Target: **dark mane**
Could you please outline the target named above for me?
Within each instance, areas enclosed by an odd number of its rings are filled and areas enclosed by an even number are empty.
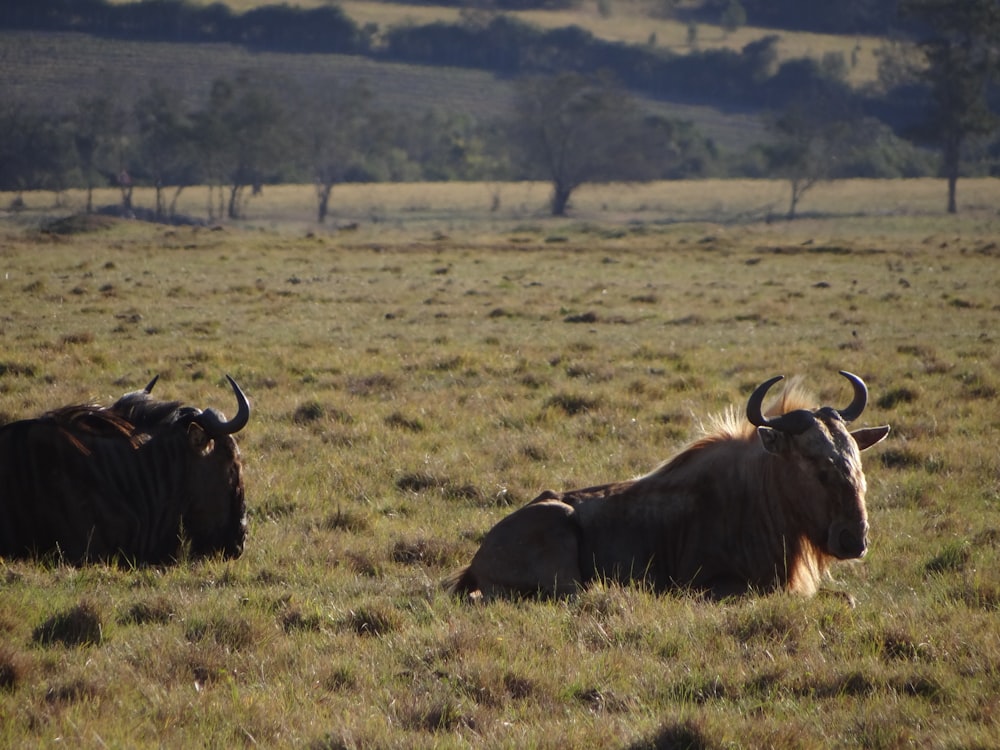
[[[90,438],[126,439],[136,446],[142,443],[144,434],[161,425],[170,426],[196,410],[182,409],[179,401],[162,401],[150,398],[147,393],[137,392],[122,397],[109,408],[93,404],[70,405],[51,410],[33,421],[53,423],[65,437],[84,453],[88,452],[80,441]]]
[[[99,437],[132,437],[134,430],[133,425],[126,418],[103,407],[91,404],[65,406],[48,412],[39,417],[38,421],[51,421],[64,432]]]
[[[188,416],[196,410],[181,408],[181,401],[163,401],[152,398],[145,392],[139,391],[121,396],[108,410],[133,426],[138,431],[145,431],[155,426],[172,424],[178,421],[184,416]]]

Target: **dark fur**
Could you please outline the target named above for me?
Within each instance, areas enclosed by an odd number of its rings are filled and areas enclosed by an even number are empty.
[[[129,393],[109,408],[91,405],[65,406],[40,417],[0,426],[0,557],[54,556],[71,563],[117,559],[133,564],[168,563],[179,557],[182,541],[188,541],[193,557],[221,552],[228,556],[241,555],[245,537],[245,502],[238,445],[230,435],[207,435],[192,421],[200,410],[151,398],[146,392]]]

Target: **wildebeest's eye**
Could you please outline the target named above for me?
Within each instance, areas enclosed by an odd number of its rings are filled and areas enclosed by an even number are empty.
[[[817,466],[816,475],[821,484],[825,486],[829,486],[836,483],[840,477],[840,473],[837,468],[835,460],[830,457],[819,462]]]

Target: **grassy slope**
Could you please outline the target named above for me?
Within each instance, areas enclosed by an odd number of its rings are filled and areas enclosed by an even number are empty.
[[[234,76],[245,69],[284,80],[301,91],[315,90],[333,82],[342,85],[361,79],[376,93],[377,101],[396,112],[422,112],[431,108],[467,113],[477,117],[490,118],[509,114],[513,95],[511,84],[484,72],[457,68],[427,67],[375,62],[364,58],[338,55],[300,55],[273,53],[253,53],[235,46],[129,42],[68,33],[0,32],[0,48],[6,74],[0,82],[0,94],[8,98],[34,100],[57,109],[69,109],[79,96],[88,92],[110,95],[129,102],[146,91],[150,81],[157,78],[185,92],[192,106],[200,106],[214,78]],[[715,139],[722,149],[737,152],[766,137],[761,122],[753,116],[724,114],[710,107],[648,102],[648,108],[666,115],[696,122],[704,134]]]
[[[657,45],[678,54],[686,54],[691,48],[688,42],[688,28],[686,24],[658,17],[655,4],[644,0],[612,0],[608,2],[582,2],[577,9],[556,11],[536,10],[511,13],[516,17],[544,28],[554,28],[575,25],[588,30],[598,38],[635,44],[647,44],[653,34]],[[812,57],[819,60],[827,53],[841,53],[849,66],[849,79],[856,84],[869,83],[877,78],[877,50],[884,44],[881,38],[860,36],[850,37],[781,30],[778,48],[779,58]],[[442,21],[452,22],[459,18],[459,10],[452,7],[386,2],[375,0],[344,0],[338,3],[350,17],[360,24],[373,23],[384,29],[411,23],[421,24]],[[739,49],[764,36],[775,33],[773,29],[745,27],[729,32],[720,27],[704,24],[698,26],[697,49],[721,48]],[[271,0],[228,0],[224,3],[237,12],[271,4]],[[323,6],[328,0],[295,0],[291,5],[306,8]],[[212,0],[195,0],[207,5]]]
[[[0,564],[0,747],[68,740],[84,746],[283,745],[322,747],[626,747],[635,742],[692,740],[705,747],[991,746],[1000,730],[1000,542],[995,444],[998,388],[997,225],[994,184],[969,181],[961,195],[988,207],[955,218],[909,209],[933,194],[923,183],[850,183],[813,197],[841,215],[786,224],[632,223],[619,189],[591,196],[574,222],[513,215],[502,221],[459,205],[452,220],[441,195],[366,194],[380,206],[379,220],[339,234],[229,226],[217,231],[121,224],[90,234],[48,237],[6,222],[2,229],[0,414],[19,417],[72,400],[108,400],[161,372],[160,395],[231,410],[221,373],[233,372],[254,400],[254,418],[242,438],[252,516],[250,545],[242,559],[136,572],[99,567],[77,570],[18,562]],[[752,386],[771,373],[802,374],[824,403],[846,397],[838,367],[863,374],[873,393],[863,424],[892,423],[890,440],[866,456],[873,548],[863,564],[838,566],[836,586],[858,599],[853,611],[836,598],[747,600],[721,604],[600,587],[570,602],[463,606],[440,593],[437,582],[469,557],[487,526],[539,491],[632,476],[653,466],[690,437],[700,416],[743,402]],[[89,605],[104,627],[100,644],[71,647],[41,643],[32,634],[51,615]],[[675,197],[692,216],[710,216],[720,205],[754,205],[779,185],[743,184],[744,195],[724,193],[719,183],[686,184]],[[568,324],[567,315],[593,312],[592,323]],[[871,213],[851,215],[861,195]]]
[[[481,118],[510,113],[511,85],[478,71],[374,63],[364,59],[331,55],[301,56],[251,52],[223,45],[172,45],[110,41],[70,34],[29,34],[0,32],[0,52],[5,70],[0,95],[13,98],[26,97],[60,109],[68,108],[82,92],[110,93],[131,100],[145,90],[150,80],[157,77],[185,90],[194,102],[200,101],[213,78],[231,76],[242,70],[254,70],[278,76],[307,91],[334,81],[340,83],[363,79],[377,92],[380,102],[397,111],[412,112],[434,107],[470,113]],[[681,54],[689,51],[686,25],[654,17],[644,2],[617,2],[603,15],[588,3],[573,11],[528,11],[517,15],[527,21],[548,28],[576,24],[602,38],[644,44],[655,34],[657,44]],[[647,101],[647,107],[662,114],[692,121],[724,151],[739,153],[767,138],[762,122],[755,116],[725,113],[710,107]],[[849,63],[849,77],[858,85],[876,78],[876,51],[882,42],[878,39],[782,32],[778,56],[784,58],[840,52]],[[384,30],[400,24],[457,20],[459,12],[450,8],[349,0],[341,5],[357,23],[374,23]],[[700,26],[697,48],[725,47],[740,48],[772,31],[748,27],[729,33],[717,27]],[[229,0],[228,5],[239,12],[265,4],[267,0]],[[327,0],[300,0],[292,4],[310,8]]]

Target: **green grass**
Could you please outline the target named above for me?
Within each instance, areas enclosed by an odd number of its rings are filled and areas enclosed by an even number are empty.
[[[362,220],[354,231],[319,230],[295,211],[307,189],[267,190],[247,221],[214,229],[157,227],[121,221],[61,236],[36,231],[52,196],[27,195],[29,210],[0,224],[0,419],[14,419],[72,401],[108,401],[161,373],[157,394],[232,412],[223,373],[233,373],[254,403],[253,418],[241,437],[251,518],[247,550],[241,558],[142,570],[3,561],[0,571],[0,747],[72,742],[80,746],[590,747],[991,747],[1000,732],[1000,515],[996,447],[998,229],[990,181],[962,181],[959,197],[983,206],[953,218],[932,212],[944,199],[943,183],[854,183],[816,188],[813,218],[793,223],[740,221],[746,207],[785,193],[780,183],[660,185],[661,209],[636,209],[654,198],[617,189],[582,194],[574,219],[555,222],[534,209],[490,215],[485,191],[398,186],[341,195],[343,216],[379,205],[378,221]],[[744,402],[752,387],[773,373],[800,374],[825,404],[845,401],[841,367],[862,374],[873,393],[863,424],[892,424],[889,440],[866,455],[873,546],[863,563],[838,565],[830,587],[856,599],[772,597],[717,603],[600,585],[569,601],[465,605],[442,593],[439,582],[468,560],[488,526],[539,492],[631,477],[679,449],[706,415]],[[682,221],[661,222],[673,205]]]

